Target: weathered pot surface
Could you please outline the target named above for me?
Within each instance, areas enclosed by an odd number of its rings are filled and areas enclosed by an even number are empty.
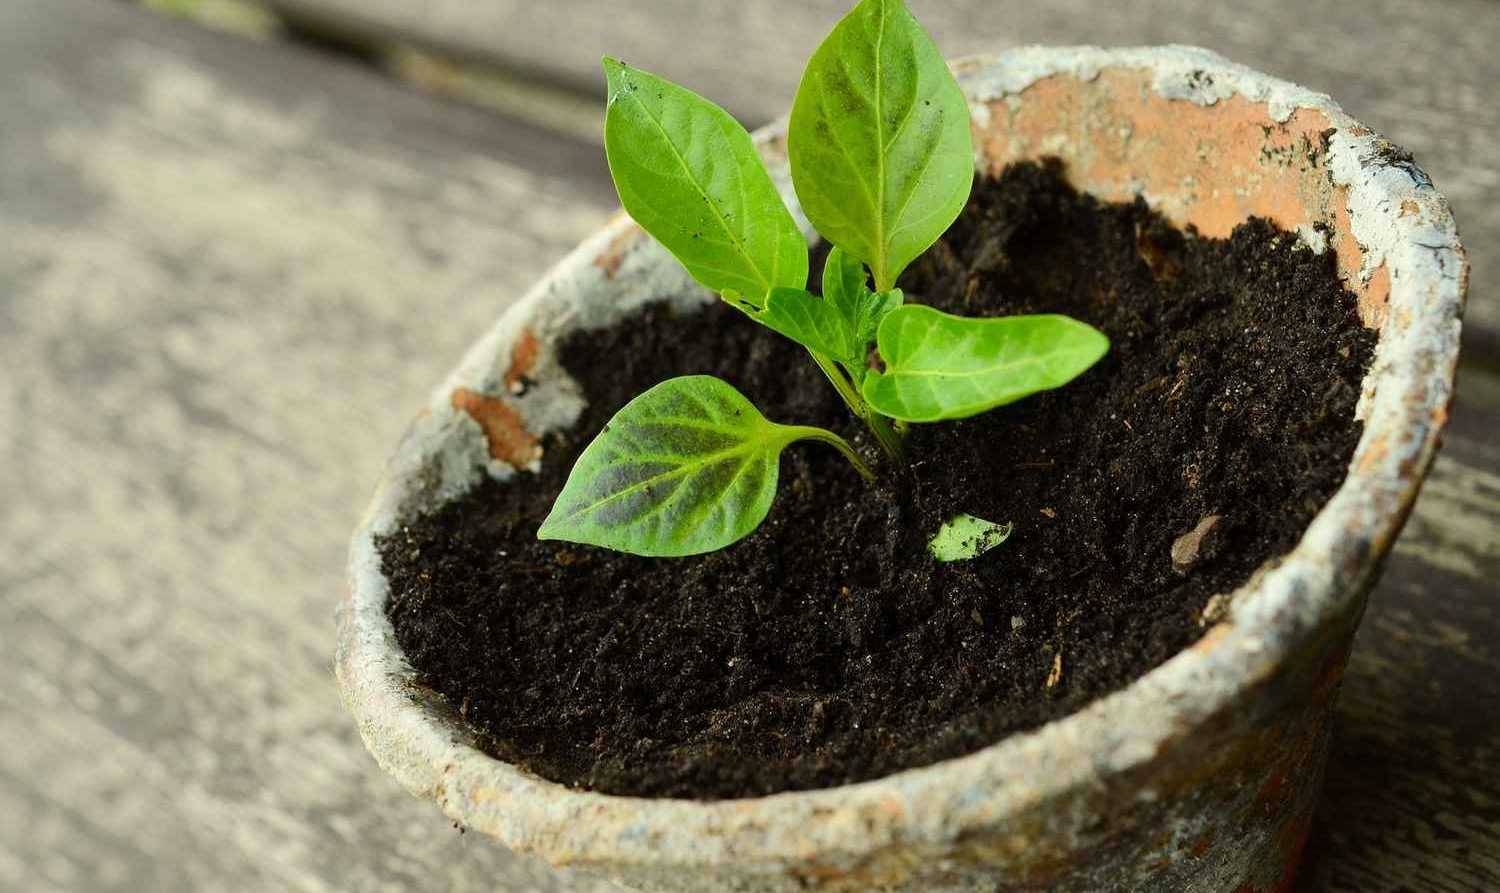
[[[1294,548],[1230,596],[1227,610],[1198,643],[1127,687],[1072,715],[964,757],[847,787],[718,802],[624,798],[571,790],[484,755],[441,699],[416,684],[384,613],[389,591],[373,541],[407,514],[447,501],[486,473],[505,478],[541,460],[540,435],[575,420],[582,404],[577,387],[559,367],[551,346],[570,329],[606,327],[652,299],[693,306],[712,299],[622,214],[558,265],[471,350],[403,440],[352,543],[349,595],[341,608],[337,671],[344,699],[378,762],[412,792],[437,800],[450,818],[550,862],[601,873],[643,890],[842,890],[1275,891],[1287,889],[1307,831],[1325,760],[1331,707],[1367,593],[1415,498],[1447,418],[1468,269],[1447,204],[1407,155],[1348,117],[1329,98],[1251,71],[1201,49],[1029,48],[955,64],[969,97],[983,169],[1044,155],[1062,156],[1075,185],[1109,200],[1142,196],[1177,222],[1218,237],[1251,214],[1269,217],[1319,250],[1332,250],[1379,343],[1358,410],[1366,425],[1346,481]],[[760,145],[791,206],[782,128],[761,131]]]

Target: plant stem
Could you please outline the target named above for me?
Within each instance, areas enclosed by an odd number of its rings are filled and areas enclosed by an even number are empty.
[[[836,434],[821,428],[801,426],[789,426],[789,433],[797,439],[805,439],[816,440],[833,446],[840,451],[862,477],[871,482],[875,481],[875,475],[868,465],[851,446],[848,442]]]
[[[863,399],[862,395],[855,394],[865,411],[861,417],[892,459],[903,459],[905,426],[901,424],[896,428],[892,429],[891,420],[875,412]],[[887,292],[895,287],[895,282],[884,274],[884,263],[878,272],[872,271],[876,292]]]
[[[902,437],[892,427],[891,420],[869,408],[868,404],[864,404],[869,414],[865,419],[866,424],[891,458],[900,461],[904,459],[904,443]]]
[[[899,461],[903,456],[902,440],[891,427],[890,420],[876,413],[855,389],[848,378],[832,359],[811,349],[809,352],[851,411],[864,422],[883,449],[891,459]]]

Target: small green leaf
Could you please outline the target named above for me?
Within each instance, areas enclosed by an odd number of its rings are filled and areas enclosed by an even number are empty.
[[[859,346],[857,358],[847,368],[856,386],[860,388],[869,372],[869,346],[876,340],[879,324],[889,312],[903,305],[904,295],[900,289],[893,289],[888,291],[868,294],[865,301],[860,306],[857,317],[853,324],[857,330],[856,342]]]
[[[868,403],[883,415],[912,422],[927,422],[968,417],[1066,383],[1084,372],[1108,351],[1108,337],[1086,324],[1062,315],[1038,315],[986,318],[969,318],[943,313],[925,305],[900,306],[886,315],[878,330],[877,347],[885,365],[884,372],[870,371],[861,388]]]
[[[967,100],[935,45],[900,0],[863,0],[837,25],[811,58],[795,97],[788,130],[788,149],[794,185],[804,210],[819,233],[870,266],[877,290],[891,289],[902,270],[945,231],[965,205],[973,180],[975,164]]]
[[[539,539],[568,540],[652,557],[676,557],[717,550],[745,537],[763,521],[771,506],[777,486],[780,452],[789,444],[802,439],[822,440],[836,447],[867,477],[870,472],[842,439],[823,429],[780,425],[768,421],[741,393],[720,379],[699,375],[673,378],[642,393],[620,410],[582,453],[538,534]]]
[[[862,304],[855,322],[857,337],[862,346],[867,346],[877,340],[879,325],[890,312],[904,305],[904,294],[900,288],[870,294]]]
[[[822,278],[822,294],[824,298],[834,304],[846,318],[854,319],[866,296],[870,294],[865,266],[862,261],[835,245],[830,250],[825,263]]]
[[[625,210],[683,264],[697,281],[716,292],[732,289],[758,307],[772,286],[805,286],[808,268],[806,240],[781,199],[746,130],[721,108],[691,91],[639,69],[604,58],[610,98],[605,122],[605,147],[611,172]]]
[[[966,513],[957,515],[941,526],[929,543],[928,549],[937,561],[950,562],[973,559],[1004,542],[1013,532],[1013,523],[997,524]]]
[[[850,325],[832,303],[803,289],[776,287],[769,293],[764,309],[749,313],[753,319],[812,350],[841,362],[852,362],[859,349]]]
[[[849,357],[840,359],[857,388],[862,383],[868,367],[867,348],[875,339],[879,323],[886,313],[903,303],[904,297],[899,288],[876,294],[869,290],[864,263],[835,245],[830,251],[823,271],[823,297],[841,316],[844,325],[851,333],[852,349]]]
[[[823,273],[823,297],[837,308],[853,332],[861,353],[864,347],[875,340],[879,322],[889,310],[901,305],[904,299],[900,290],[896,289],[876,294],[869,289],[864,265],[861,261],[836,246],[830,250]]]

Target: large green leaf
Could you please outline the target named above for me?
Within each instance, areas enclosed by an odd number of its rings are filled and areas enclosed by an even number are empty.
[[[912,422],[929,422],[971,416],[1040,391],[1061,386],[1085,371],[1108,351],[1108,338],[1093,327],[1063,315],[1037,315],[988,318],[970,318],[943,313],[923,304],[898,307],[885,316],[878,331],[877,346],[886,369],[869,372],[862,385],[863,397],[881,414]]]
[[[775,188],[746,130],[718,106],[686,89],[607,57],[603,62],[610,91],[605,127],[605,147],[611,172],[625,210],[680,261],[697,281],[715,291],[733,290],[758,307],[773,286],[804,287],[808,268],[806,241]]]
[[[891,289],[902,270],[945,231],[965,205],[972,183],[975,165],[967,101],[935,45],[900,0],[863,0],[837,25],[811,58],[794,100],[788,132],[788,147],[794,184],[802,206],[819,233],[870,266],[877,290]]]
[[[548,516],[538,530],[538,537],[590,544],[642,555],[660,557],[684,556],[720,549],[746,536],[763,521],[772,503],[777,485],[780,452],[790,443],[804,439],[822,440],[840,449],[867,476],[868,470],[842,439],[822,429],[780,425],[768,421],[741,393],[720,379],[699,375],[670,379],[642,393],[619,411],[582,453]]]

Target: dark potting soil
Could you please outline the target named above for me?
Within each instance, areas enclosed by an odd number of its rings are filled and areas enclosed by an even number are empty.
[[[630,397],[671,375],[713,373],[739,387],[774,420],[833,427],[875,452],[801,349],[721,305],[684,316],[656,306],[632,326],[574,335],[562,347],[563,364],[584,386],[590,405],[575,429],[549,439],[542,473],[488,484],[381,542],[397,638],[420,675],[468,719],[486,750],[556,781],[616,794],[720,798],[838,785],[958,756],[1070,712],[1134,680],[1200,637],[1211,596],[1233,590],[1260,564],[1287,551],[1342,480],[1361,428],[1353,413],[1375,337],[1361,326],[1330,254],[1316,255],[1263,220],[1248,220],[1225,241],[1175,231],[1141,203],[1106,205],[1072,191],[1055,166],[1021,164],[978,184],[963,216],[901,282],[910,298],[973,316],[1062,311],[1101,328],[1113,341],[1107,358],[1071,385],[963,422],[912,427],[909,462],[868,487],[831,448],[802,444],[785,453],[777,502],[760,530],[727,550],[691,559],[651,560],[534,538],[581,448]],[[923,547],[931,532],[958,511],[1016,525],[1010,540],[971,563],[936,564]],[[1198,546],[1173,544],[1202,523]]]

